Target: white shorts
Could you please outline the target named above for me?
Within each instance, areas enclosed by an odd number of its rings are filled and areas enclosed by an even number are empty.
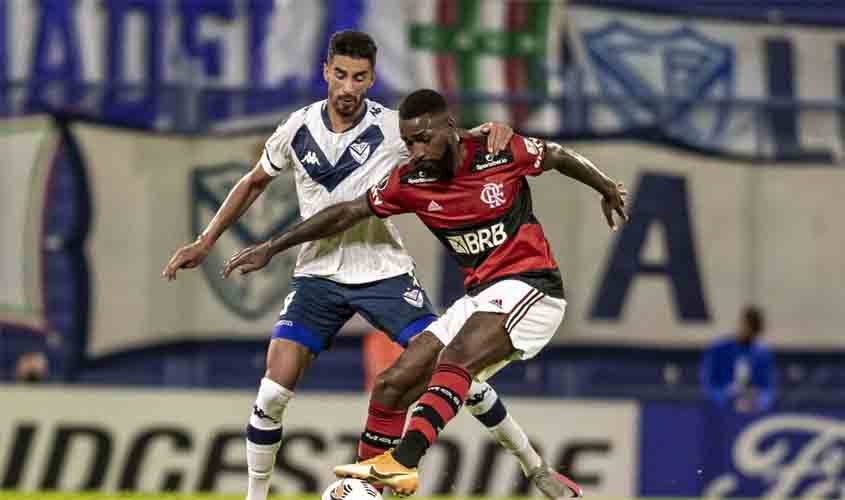
[[[511,359],[529,359],[537,355],[553,337],[562,321],[567,303],[564,299],[551,297],[524,282],[516,280],[503,280],[487,288],[475,296],[466,295],[459,299],[439,318],[427,327],[444,345],[448,345],[454,339],[469,317],[476,312],[489,312],[506,314],[505,328],[517,353]],[[510,359],[484,370],[484,377],[481,373],[476,378],[480,380],[486,379],[510,361]]]

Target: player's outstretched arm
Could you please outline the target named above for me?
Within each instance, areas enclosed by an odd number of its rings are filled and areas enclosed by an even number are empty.
[[[553,142],[546,142],[546,149],[543,161],[544,170],[554,169],[567,176],[577,180],[593,188],[602,195],[602,209],[608,224],[611,229],[615,230],[617,226],[613,216],[614,211],[623,220],[627,220],[627,216],[624,210],[625,203],[624,199],[627,193],[622,183],[616,182],[596,167],[590,160],[571,149]]]
[[[213,218],[203,232],[198,236],[196,240],[180,248],[172,257],[162,272],[162,277],[173,280],[178,269],[183,269],[193,268],[201,264],[217,240],[228,228],[234,222],[248,209],[269,184],[273,178],[266,173],[259,162],[255,167],[241,178],[231,190]]]
[[[236,253],[225,263],[222,275],[227,278],[233,270],[238,269],[244,274],[263,268],[270,260],[275,255],[301,243],[330,237],[347,229],[373,214],[367,199],[367,194],[353,201],[340,203],[326,208],[306,220],[298,222],[285,232],[263,243],[246,248]]]

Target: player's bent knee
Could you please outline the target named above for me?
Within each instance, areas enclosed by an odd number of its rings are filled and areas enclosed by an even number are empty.
[[[259,445],[269,445],[281,439],[281,430],[283,413],[288,403],[294,397],[294,392],[265,377],[261,382],[250,419],[248,430],[248,440]]]
[[[267,368],[265,374],[265,378],[269,379],[279,385],[288,389],[293,390],[296,386],[304,371],[313,359],[314,355],[307,347],[302,344],[285,339],[273,339],[268,349],[267,360]]]
[[[374,388],[374,394],[383,399],[392,400],[397,399],[409,389],[413,386],[412,378],[402,370],[395,366],[391,366],[378,375],[375,381]]]
[[[464,349],[464,344],[458,338],[445,349],[440,357],[439,362],[458,366],[468,371],[469,364],[472,353],[468,352]]]

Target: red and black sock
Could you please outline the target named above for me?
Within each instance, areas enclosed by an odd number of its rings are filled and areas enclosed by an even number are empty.
[[[395,410],[389,409],[372,400],[371,399],[368,411],[368,417],[365,429],[360,438],[358,448],[358,460],[365,460],[376,456],[396,446],[400,440],[407,416],[407,409]]]
[[[403,439],[394,452],[394,458],[405,467],[415,468],[427,450],[436,439],[438,434],[457,413],[463,403],[471,383],[471,378],[468,372],[460,366],[440,363],[436,368],[426,391],[420,399],[412,414],[408,429]]]

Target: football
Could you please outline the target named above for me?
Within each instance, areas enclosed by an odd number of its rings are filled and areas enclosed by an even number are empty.
[[[322,494],[321,500],[382,500],[382,495],[369,483],[358,479],[344,478],[334,482],[327,487]]]

